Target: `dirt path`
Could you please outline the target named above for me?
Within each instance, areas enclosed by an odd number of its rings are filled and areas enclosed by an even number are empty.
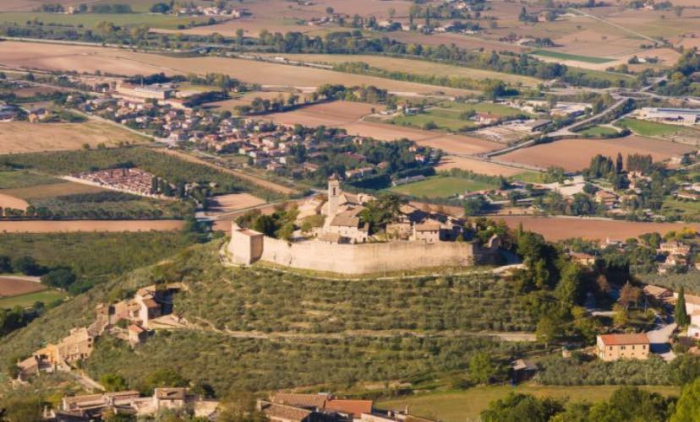
[[[180,151],[167,149],[155,149],[155,151],[175,156],[186,161],[207,166],[222,172],[232,175],[236,177],[250,182],[262,188],[286,195],[290,195],[298,192],[293,189],[270,181],[247,174],[242,172],[221,167],[186,153]]]
[[[449,338],[472,337],[489,337],[508,342],[536,342],[536,334],[528,332],[478,332],[458,330],[422,332],[407,330],[350,330],[328,333],[266,332],[254,331],[238,331],[216,328],[214,324],[207,320],[200,317],[194,317],[203,325],[193,324],[187,325],[186,329],[209,331],[239,339],[275,340],[284,339],[300,340],[317,339],[335,339],[340,340],[350,338],[386,338],[410,336],[420,338]]]

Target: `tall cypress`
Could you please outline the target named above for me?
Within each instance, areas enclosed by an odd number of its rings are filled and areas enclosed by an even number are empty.
[[[675,310],[675,314],[674,314],[676,322],[679,326],[687,326],[689,323],[689,319],[686,311],[686,307],[684,295],[684,289],[685,288],[681,287],[677,301]]]

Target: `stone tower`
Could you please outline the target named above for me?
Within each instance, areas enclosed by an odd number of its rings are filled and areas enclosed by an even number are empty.
[[[340,188],[340,183],[337,175],[334,175],[329,178],[328,185],[328,215],[331,216],[335,215],[338,209],[340,198],[341,191]]]

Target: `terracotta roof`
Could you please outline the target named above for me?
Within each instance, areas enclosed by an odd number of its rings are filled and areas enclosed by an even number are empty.
[[[373,409],[373,401],[369,400],[351,400],[335,399],[327,402],[325,409],[333,410],[357,417],[364,413],[367,414],[371,414]]]
[[[601,335],[599,336],[604,344],[608,346],[620,345],[643,344],[650,344],[650,341],[645,333],[640,333],[638,334],[613,334]]]
[[[327,399],[327,395],[315,394],[304,394],[282,393],[278,393],[271,397],[271,401],[274,403],[284,404],[293,406],[317,408],[321,409],[325,406]]]
[[[272,420],[279,419],[301,422],[310,416],[313,413],[311,411],[291,406],[281,404],[269,403],[264,403],[261,407],[265,415]]]
[[[697,296],[685,294],[684,297],[686,304],[690,303],[691,304],[696,305],[700,305],[700,296]]]

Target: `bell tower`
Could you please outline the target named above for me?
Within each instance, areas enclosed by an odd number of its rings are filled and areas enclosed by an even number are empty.
[[[328,185],[328,215],[332,216],[336,214],[339,204],[341,191],[340,186],[340,182],[336,174],[335,174],[329,178]]]

